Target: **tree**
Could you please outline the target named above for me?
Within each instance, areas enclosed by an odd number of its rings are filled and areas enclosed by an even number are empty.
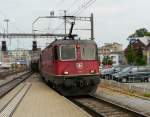
[[[137,30],[136,30],[134,34],[133,32],[133,34],[128,37],[130,38],[139,37],[143,37],[149,35],[150,34],[146,28],[141,28]]]
[[[134,48],[130,45],[129,45],[126,51],[125,55],[127,59],[129,65],[130,64],[131,65],[135,63],[135,61],[134,61],[136,56]]]
[[[141,47],[139,47],[136,53],[136,65],[146,65],[146,57],[144,57],[143,52]]]
[[[143,52],[141,46],[138,47],[140,48],[136,49],[131,45],[129,45],[125,53],[126,59],[127,57],[128,64],[133,65],[146,65],[146,58],[143,54]]]
[[[149,31],[145,28],[141,28],[137,30],[136,29],[135,33],[134,33],[127,38],[130,38],[130,41],[128,46],[125,52],[125,55],[129,64],[138,65],[146,65],[146,58],[143,54],[142,45],[134,45],[134,42],[136,42],[136,39],[133,38],[138,37],[150,36],[150,32],[147,32]]]
[[[112,59],[108,56],[105,56],[103,59],[102,64],[105,65],[112,65],[113,63]]]
[[[150,32],[148,32],[144,35],[146,36],[150,36]]]

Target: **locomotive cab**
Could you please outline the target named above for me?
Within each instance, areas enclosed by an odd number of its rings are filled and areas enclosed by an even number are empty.
[[[55,73],[58,75],[66,75],[66,77],[72,75],[88,75],[99,74],[99,71],[98,66],[99,68],[97,49],[96,45],[92,43],[93,44],[79,43],[79,42],[76,44],[62,44],[58,46],[54,46],[54,51],[52,52],[56,53],[54,55],[54,59],[56,66],[60,69],[56,69]],[[62,67],[59,67],[60,66]]]

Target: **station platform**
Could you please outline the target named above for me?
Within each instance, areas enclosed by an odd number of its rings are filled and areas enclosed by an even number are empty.
[[[91,116],[68,100],[54,91],[42,82],[35,76],[35,77],[27,81],[28,82],[32,83],[31,84],[30,88],[20,103],[13,114],[12,117],[91,117]]]

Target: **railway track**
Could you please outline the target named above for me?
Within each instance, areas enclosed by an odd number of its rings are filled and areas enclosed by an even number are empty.
[[[68,99],[71,100],[71,101],[79,106],[89,113],[94,117],[150,117],[148,116],[143,114],[130,109],[129,108],[123,107],[117,104],[115,104],[111,102],[99,98],[94,96],[85,96],[87,97],[83,96],[85,97],[72,97]]]
[[[17,77],[12,80],[1,85],[0,86],[0,98],[1,98],[11,90],[17,86],[19,84],[25,80],[30,76],[32,75],[32,72],[28,72],[26,73],[25,73]]]
[[[4,79],[8,76],[18,73],[25,71],[25,70],[16,71],[6,70],[5,69],[3,70],[0,69],[0,79]]]

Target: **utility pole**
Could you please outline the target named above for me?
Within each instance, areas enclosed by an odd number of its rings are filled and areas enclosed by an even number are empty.
[[[8,24],[10,20],[8,19],[4,19],[4,22],[6,22],[7,28],[7,37],[8,39],[8,34],[9,30],[8,27],[9,29]]]
[[[4,22],[6,22],[6,27],[7,27],[6,31],[7,39],[8,39],[9,28],[9,24],[8,26],[10,20],[8,19],[4,19]],[[9,40],[10,42],[10,50],[11,48],[11,39]]]
[[[3,39],[4,37],[4,41],[5,39],[6,32],[5,27],[3,30],[4,34]]]
[[[94,40],[94,23],[93,12],[91,15],[91,40]]]
[[[65,26],[64,24],[65,28],[65,35],[66,33],[66,28],[67,22],[66,21],[66,17],[67,13],[66,15],[67,11],[65,9],[64,12],[64,22]]]

